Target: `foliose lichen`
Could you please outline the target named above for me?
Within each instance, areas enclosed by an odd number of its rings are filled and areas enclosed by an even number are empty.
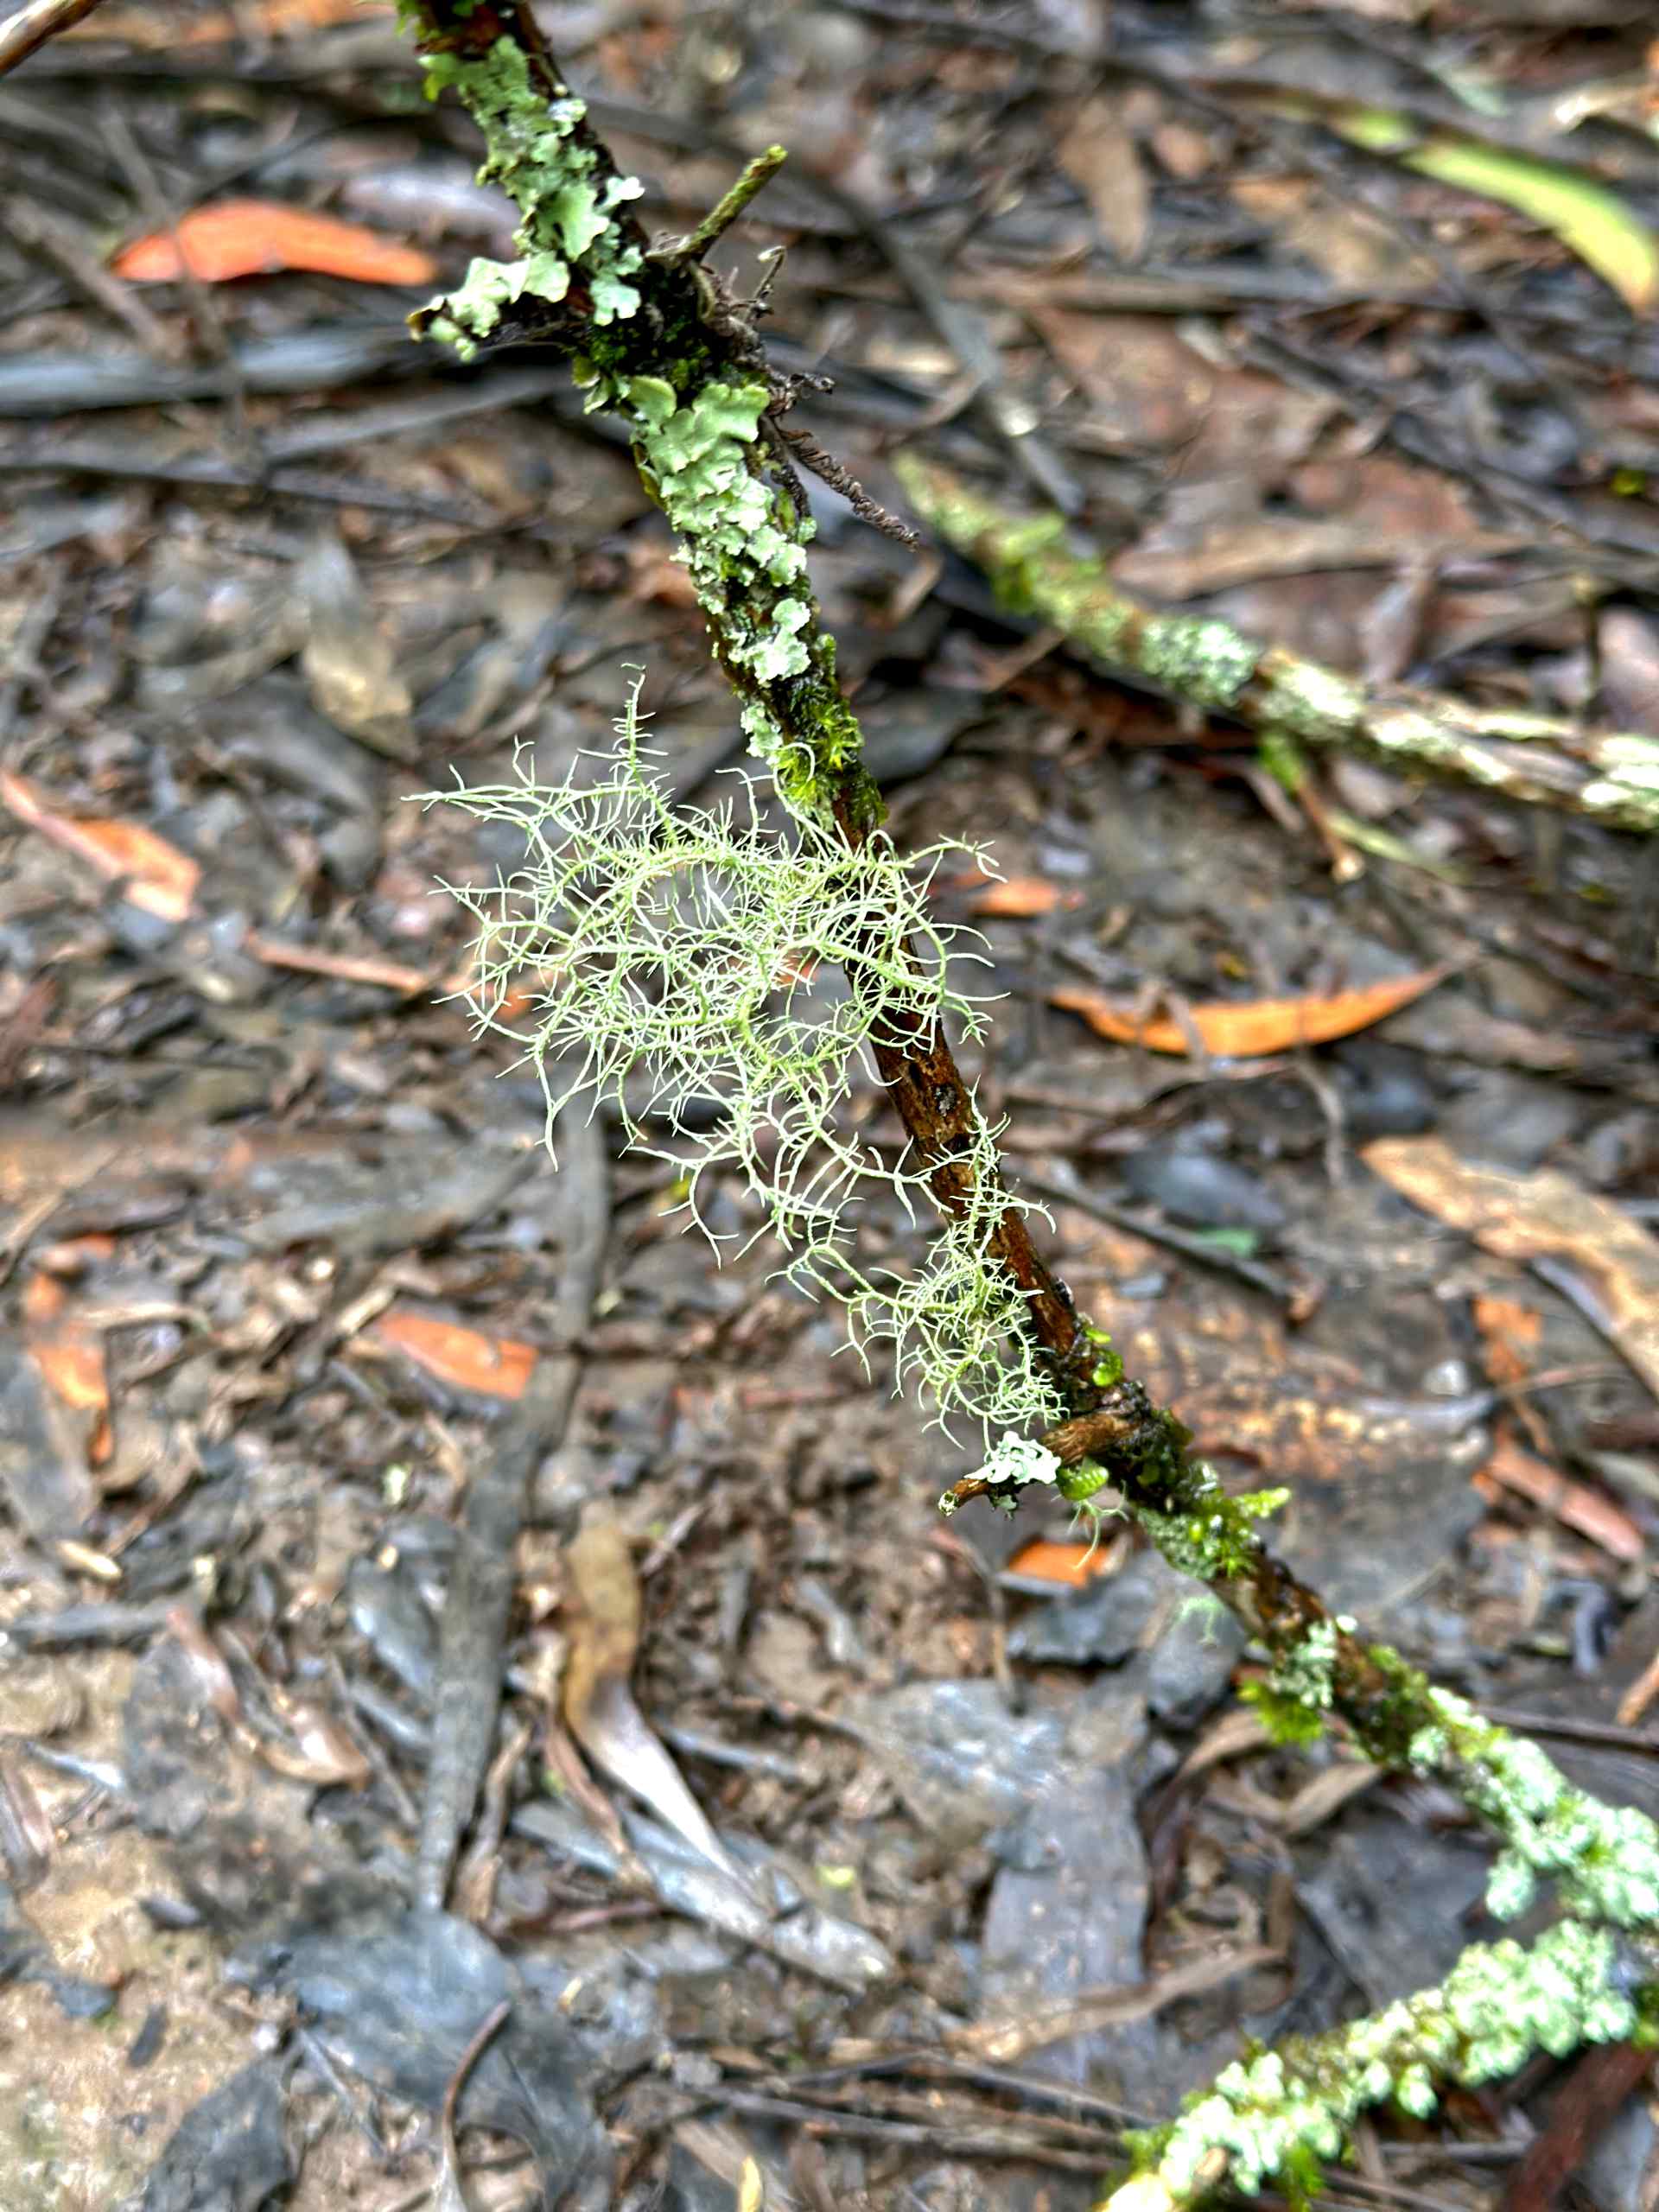
[[[496,327],[504,304],[529,296],[557,303],[567,296],[573,269],[579,270],[592,302],[592,321],[601,327],[637,312],[640,295],[629,280],[643,265],[639,247],[626,236],[614,210],[644,192],[639,179],[600,174],[599,158],[578,134],[587,107],[575,94],[547,101],[533,81],[527,55],[516,41],[504,35],[480,57],[442,49],[422,55],[428,99],[453,87],[486,135],[486,154],[477,178],[502,187],[520,211],[514,241],[524,258],[510,265],[474,259],[459,292],[436,302],[429,328],[468,359]]]
[[[607,173],[582,130],[586,106],[574,94],[545,99],[520,46],[504,35],[481,58],[439,50],[424,56],[429,94],[453,86],[484,130],[487,153],[479,177],[505,188],[521,212],[515,240],[523,257],[509,264],[475,259],[458,291],[428,311],[423,327],[469,359],[499,328],[505,308],[526,299],[579,302],[585,335],[572,370],[590,409],[610,408],[627,427],[644,478],[674,529],[717,655],[740,691],[743,729],[795,814],[822,821],[834,789],[856,803],[859,833],[880,818],[875,790],[844,775],[858,757],[860,732],[836,682],[833,644],[817,631],[804,553],[816,525],[764,466],[760,423],[772,397],[764,384],[720,363],[696,314],[673,292],[681,324],[621,346],[607,332],[639,317],[645,257],[616,211],[642,191],[638,180]]]

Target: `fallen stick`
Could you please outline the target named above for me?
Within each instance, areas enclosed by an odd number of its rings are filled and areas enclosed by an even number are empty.
[[[918,512],[941,538],[982,569],[1009,609],[1034,616],[1102,660],[1176,698],[1231,717],[1262,733],[1316,746],[1357,748],[1400,772],[1448,776],[1516,799],[1574,813],[1618,829],[1643,832],[1659,830],[1659,738],[1635,732],[1588,733],[1570,721],[1509,708],[1478,708],[1448,695],[1397,686],[1375,686],[1281,646],[1261,645],[1218,618],[1158,611],[1117,588],[1103,563],[1068,550],[1063,518],[1020,519],[938,464],[910,453],[894,461],[896,473]]]

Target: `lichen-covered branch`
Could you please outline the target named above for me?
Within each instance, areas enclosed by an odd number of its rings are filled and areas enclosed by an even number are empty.
[[[471,112],[486,138],[483,177],[501,186],[519,209],[516,262],[474,261],[461,289],[413,319],[419,334],[449,343],[465,358],[528,340],[564,349],[593,409],[607,408],[626,426],[642,477],[679,536],[716,658],[740,696],[744,728],[798,812],[865,828],[881,818],[880,801],[858,760],[858,728],[836,680],[834,643],[817,624],[804,561],[814,524],[778,471],[768,469],[760,420],[788,395],[770,382],[741,305],[725,296],[684,241],[654,252],[627,210],[643,188],[618,168],[520,0],[415,0],[411,10],[431,95],[451,88]]]
[[[461,290],[413,318],[420,334],[449,342],[465,355],[529,340],[564,349],[593,408],[608,408],[627,428],[642,477],[674,528],[707,623],[712,652],[738,695],[743,727],[797,817],[855,849],[879,833],[885,809],[860,760],[861,729],[836,682],[834,641],[821,626],[804,562],[813,528],[764,429],[791,393],[769,376],[746,314],[677,243],[653,251],[626,212],[639,186],[619,172],[548,50],[527,8],[510,0],[410,0],[430,90],[454,88],[484,131],[485,175],[502,184],[521,211],[516,263],[474,262]],[[912,1159],[946,1220],[982,1236],[986,1267],[1002,1274],[1018,1295],[1025,1338],[1048,1373],[1029,1410],[1035,1426],[1052,1419],[1054,1393],[1072,1411],[1093,1405],[1090,1357],[1067,1292],[1035,1250],[1022,1213],[1002,1188],[994,1151],[939,1021],[925,1010],[895,1008],[868,1048],[911,1141]]]
[[[486,978],[540,965],[550,976],[532,1056],[576,1046],[588,1054],[586,1079],[613,1090],[637,1062],[657,1079],[656,1111],[711,1088],[728,1109],[715,1148],[760,1189],[781,1233],[803,1236],[805,1274],[849,1275],[836,1198],[868,1169],[829,1123],[853,1055],[868,1053],[910,1139],[898,1186],[927,1190],[944,1223],[927,1270],[899,1290],[852,1273],[849,1300],[867,1334],[904,1335],[936,1398],[1006,1426],[982,1471],[948,1495],[1014,1509],[1033,1484],[1085,1505],[1109,1486],[1174,1566],[1205,1582],[1233,1609],[1271,1663],[1256,1703],[1280,1734],[1305,1738],[1337,1716],[1379,1764],[1446,1781],[1493,1827],[1501,1845],[1490,1901],[1497,1912],[1519,1911],[1540,1875],[1557,1879],[1578,1932],[1531,1955],[1498,1946],[1455,1985],[1456,2035],[1437,2040],[1432,2005],[1408,2021],[1315,2115],[1322,2143],[1397,2057],[1406,2100],[1473,2059],[1463,2014],[1479,1988],[1565,1976],[1578,2009],[1536,2005],[1539,2039],[1608,2030],[1611,1930],[1645,1930],[1659,1916],[1659,1831],[1573,1790],[1539,1751],[1489,1726],[1382,1646],[1368,1646],[1271,1552],[1262,1527],[1283,1493],[1229,1496],[1177,1417],[1130,1376],[1039,1253],[944,1031],[947,1013],[972,1024],[903,862],[893,855],[806,574],[811,526],[771,427],[794,394],[766,369],[749,315],[697,258],[728,207],[683,240],[650,247],[626,212],[638,187],[619,172],[518,0],[409,0],[434,89],[453,86],[484,130],[486,173],[510,191],[522,214],[515,263],[475,262],[461,289],[415,318],[423,334],[469,353],[528,339],[563,347],[590,398],[626,424],[642,476],[677,531],[718,663],[737,691],[745,729],[798,820],[794,849],[765,852],[726,816],[675,816],[642,764],[632,703],[613,779],[591,788],[473,794],[471,804],[531,829],[531,864],[487,916]],[[1285,669],[1222,626],[1151,615],[1117,601],[1117,616],[1084,640],[1201,702],[1240,714],[1262,690],[1281,702],[1263,721],[1306,735],[1325,671]],[[1302,2076],[1249,2074],[1239,2088],[1255,2130],[1243,2149],[1226,2133],[1194,2152],[1196,2117],[1179,2123],[1159,2158],[1185,2187],[1213,2150],[1259,2174],[1310,2094]],[[798,1020],[789,976],[800,949],[842,966],[852,994],[848,1023]],[[1027,594],[1063,590],[1067,557],[1028,536],[1022,555],[1002,541],[999,578]],[[1007,525],[982,504],[969,550]],[[1592,765],[1604,782],[1622,769],[1605,754]],[[1621,800],[1646,788],[1638,761]]]
[[[1106,2199],[1099,2212],[1179,2212],[1224,2183],[1249,2195],[1275,2176],[1305,2195],[1317,2188],[1321,2164],[1341,2152],[1352,2122],[1364,2107],[1389,2101],[1415,2119],[1433,2112],[1441,2086],[1472,2088],[1512,2075],[1537,2052],[1562,2058],[1583,2044],[1619,2041],[1646,2030],[1642,1993],[1659,1962],[1649,1946],[1635,1944],[1592,1923],[1567,1918],[1548,1930],[1530,1949],[1512,1940],[1466,1948],[1443,1984],[1399,2000],[1379,2014],[1234,2063],[1169,2126],[1149,2134],[1139,2145],[1142,2171]]]
[[[1357,748],[1400,771],[1448,776],[1511,798],[1575,813],[1618,829],[1659,830],[1659,738],[1638,733],[1585,733],[1571,722],[1509,709],[1478,709],[1448,696],[1400,687],[1373,686],[1279,646],[1262,646],[1217,619],[1158,612],[1119,589],[1101,562],[1070,551],[1063,518],[1019,520],[947,470],[912,454],[894,465],[915,507],[938,535],[981,567],[1010,610],[1035,615],[1101,659],[1196,706],[1232,716],[1252,728],[1315,745]]]
[[[594,135],[525,8],[507,0],[414,0],[430,82],[456,89],[484,130],[486,174],[501,181],[522,211],[518,264],[475,263],[462,290],[416,319],[465,351],[525,330],[565,346],[595,406],[610,407],[628,426],[640,467],[677,531],[719,661],[738,691],[747,728],[809,835],[855,853],[879,837],[880,801],[858,761],[859,727],[835,679],[833,642],[823,631],[805,572],[810,529],[776,478],[759,424],[768,398],[758,346],[718,289],[703,291],[678,246],[651,250],[626,212],[635,190]],[[1341,1715],[1371,1758],[1398,1769],[1421,1770],[1423,1745],[1446,1717],[1427,1684],[1383,1648],[1370,1649],[1268,1550],[1258,1525],[1272,1499],[1229,1497],[1211,1466],[1190,1454],[1190,1434],[1078,1318],[1066,1288],[1034,1247],[1024,1210],[1006,1192],[994,1142],[954,1062],[937,994],[889,992],[862,1039],[911,1140],[912,1173],[956,1230],[950,1265],[982,1263],[1021,1335],[1027,1427],[1050,1433],[1052,1448],[1014,1435],[951,1500],[981,1494],[1007,1508],[1033,1479],[1081,1500],[1109,1484],[1175,1566],[1210,1584],[1234,1610],[1284,1678],[1283,1714],[1306,1713],[1306,1676],[1317,1666],[1317,1707]],[[829,954],[869,975],[914,957],[867,918]],[[1238,691],[1201,639],[1187,643],[1190,693],[1221,702]],[[1017,1429],[1015,1393],[1001,1407]]]

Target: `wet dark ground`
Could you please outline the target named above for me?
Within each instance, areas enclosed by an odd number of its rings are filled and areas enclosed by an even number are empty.
[[[425,292],[304,272],[98,291],[111,247],[207,200],[264,198],[425,246],[444,281],[502,241],[461,119],[423,106],[387,18],[315,7],[189,13],[114,7],[0,85],[1,415],[0,1270],[0,2199],[8,2212],[645,2205],[768,2206],[1083,2207],[1115,2164],[1125,2120],[1164,2114],[1252,2037],[1314,2029],[1439,1976],[1484,1921],[1483,1846],[1450,1799],[1370,1773],[1341,1745],[1275,1751],[1232,1695],[1252,1666],[1231,1627],[1119,1533],[1084,1566],[1062,1518],[936,1517],[938,1493],[978,1459],[846,1355],[836,1315],[779,1285],[764,1244],[716,1267],[677,1213],[676,1171],[571,1126],[550,1166],[537,1084],[467,1020],[467,887],[514,855],[433,788],[501,779],[522,743],[549,777],[606,740],[636,664],[677,791],[707,799],[741,753],[659,518],[551,362],[452,370],[405,343],[399,319]],[[1300,806],[1233,733],[1124,689],[994,608],[966,566],[889,544],[825,493],[814,572],[902,842],[988,840],[1011,888],[945,871],[938,910],[986,931],[1001,1002],[981,1081],[1077,1299],[1235,1482],[1291,1485],[1284,1548],[1317,1586],[1462,1692],[1536,1729],[1576,1778],[1656,1811],[1649,1556],[1659,1513],[1656,887],[1640,842],[1351,761],[1326,766]],[[1488,70],[1522,129],[1659,220],[1659,154],[1639,126],[1643,31],[1632,10],[1434,10],[1260,18],[1179,8],[1103,16],[1059,1],[1020,14],[847,9],[544,12],[566,65],[648,187],[647,224],[683,227],[769,138],[799,149],[734,254],[787,242],[772,322],[784,363],[837,374],[813,427],[895,503],[883,455],[906,442],[1065,505],[1125,581],[1344,664],[1635,729],[1656,724],[1653,325],[1545,231],[1266,111],[1264,82],[1442,111],[1421,54]],[[1570,2064],[1366,2134],[1330,2202],[1524,2209],[1533,2158],[1600,2086]],[[1357,991],[1445,969],[1405,1009],[1335,1044],[1212,1058],[1116,1046],[1053,1001],[1082,989],[1152,1013]],[[1650,2202],[1653,2126],[1638,2086],[1568,2188],[1602,2212]],[[864,1216],[860,1260],[903,1267],[921,1248],[898,1205]],[[1582,130],[1548,138],[1552,99],[1605,88]],[[736,1247],[757,1218],[735,1185],[705,1209]],[[873,1143],[896,1141],[872,1087],[849,1106]]]

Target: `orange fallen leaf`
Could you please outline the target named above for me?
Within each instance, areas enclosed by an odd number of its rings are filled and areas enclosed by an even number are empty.
[[[437,1378],[454,1387],[485,1395],[515,1400],[522,1395],[536,1364],[537,1350],[527,1344],[491,1336],[404,1308],[394,1307],[378,1317],[371,1332],[388,1347],[401,1351]]]
[[[1491,1356],[1496,1353],[1510,1362],[1518,1363],[1518,1372],[1526,1372],[1524,1351],[1536,1349],[1541,1338],[1541,1316],[1536,1308],[1494,1294],[1478,1294],[1472,1300],[1472,1316]],[[1506,1382],[1517,1378],[1514,1372],[1494,1378]]]
[[[1024,918],[1044,915],[1059,908],[1074,909],[1083,904],[1084,894],[1077,890],[1066,891],[1039,876],[1017,876],[988,883],[969,899],[969,910],[976,914],[999,918]]]
[[[39,1343],[31,1347],[32,1356],[50,1388],[64,1403],[77,1411],[102,1411],[107,1408],[108,1395],[101,1347],[96,1339],[78,1332],[73,1336]]]
[[[222,44],[250,35],[254,27],[269,37],[302,33],[377,16],[391,16],[391,0],[258,0],[257,6],[245,5],[234,14],[227,6],[182,22],[180,10],[143,5],[102,10],[92,18],[71,27],[63,35],[71,40],[112,41],[143,50]]]
[[[1471,1302],[1472,1317],[1483,1343],[1484,1368],[1491,1381],[1500,1389],[1512,1389],[1524,1382],[1531,1373],[1542,1333],[1542,1316],[1536,1309],[1495,1294],[1476,1295]],[[1546,1455],[1550,1448],[1548,1430],[1536,1407],[1517,1398],[1513,1408],[1535,1451]]]
[[[50,807],[39,789],[20,775],[0,770],[0,798],[19,819],[96,869],[108,880],[124,882],[129,902],[168,923],[181,923],[190,912],[201,871],[198,862],[141,824],[124,821],[68,817]]]
[[[1218,1058],[1254,1058],[1344,1038],[1376,1024],[1436,986],[1451,971],[1443,965],[1409,976],[1327,995],[1195,1004],[1187,1010],[1205,1050]],[[1142,1018],[1097,992],[1066,986],[1048,993],[1051,1004],[1079,1014],[1098,1033],[1114,1041],[1168,1054],[1185,1055],[1190,1049],[1181,1026],[1165,1017]]]
[[[437,279],[437,264],[428,253],[336,218],[303,211],[282,202],[238,199],[192,210],[180,219],[175,231],[149,232],[121,250],[111,264],[115,274],[133,283],[175,282],[187,264],[196,278],[211,283],[289,270],[305,270],[361,282],[409,286],[429,285]]]
[[[1503,1490],[1524,1497],[1621,1562],[1640,1560],[1646,1550],[1641,1532],[1625,1512],[1601,1493],[1567,1477],[1507,1438],[1500,1437],[1479,1475]]]
[[[37,1271],[27,1281],[22,1300],[25,1341],[29,1356],[50,1392],[68,1412],[92,1418],[74,1425],[77,1439],[84,1440],[87,1465],[97,1468],[108,1463],[114,1444],[102,1334],[76,1315],[62,1282]]]
[[[1114,1571],[1118,1562],[1109,1548],[1077,1541],[1033,1540],[1009,1560],[1007,1571],[1022,1577],[1077,1588]]]

